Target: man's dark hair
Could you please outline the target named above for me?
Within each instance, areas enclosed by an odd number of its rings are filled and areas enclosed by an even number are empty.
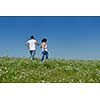
[[[31,36],[31,39],[34,39],[34,36]]]
[[[45,37],[44,40],[43,38],[41,42],[47,42],[47,39]]]

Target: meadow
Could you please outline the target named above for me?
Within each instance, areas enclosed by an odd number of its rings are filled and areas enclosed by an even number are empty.
[[[22,58],[4,57],[0,57],[0,83],[99,83],[100,81],[100,61],[98,60],[74,60],[56,59],[49,59],[48,61],[40,62],[39,59],[36,59],[33,61],[28,58]]]

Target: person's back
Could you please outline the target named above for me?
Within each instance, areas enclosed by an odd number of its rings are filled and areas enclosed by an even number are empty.
[[[32,39],[26,42],[29,43],[29,50],[36,50],[36,43],[35,45],[36,41],[37,40]]]
[[[38,45],[38,41],[37,43],[36,40],[35,41],[34,36],[31,36],[31,39],[26,42],[26,44],[29,49],[32,60],[34,60],[34,57],[36,53],[36,45]]]
[[[47,50],[47,46],[46,42],[43,42],[41,45],[42,51],[49,51]]]

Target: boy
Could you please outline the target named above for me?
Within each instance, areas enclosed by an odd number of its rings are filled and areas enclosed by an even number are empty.
[[[41,41],[42,43],[40,47],[42,50],[42,55],[41,62],[42,60],[43,62],[45,55],[47,60],[48,58],[48,54],[47,45],[46,41],[47,43],[47,39],[45,38]]]
[[[38,43],[35,39],[33,35],[32,37],[31,35],[30,40],[27,41],[26,44],[29,50],[30,54],[32,60],[34,60],[34,58],[36,54],[36,45],[38,45]]]

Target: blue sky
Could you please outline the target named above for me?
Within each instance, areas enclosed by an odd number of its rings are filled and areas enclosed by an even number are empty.
[[[100,17],[96,17],[89,16],[91,17],[81,16],[66,16],[68,17],[63,16],[59,16],[53,17],[55,16],[43,17],[44,16],[32,17],[9,17],[5,16],[7,17],[0,17],[0,56],[26,56],[28,57],[29,55],[27,47],[25,45],[25,41],[29,39],[31,35],[34,35],[37,41],[40,43],[41,39],[45,37],[48,38],[48,46],[49,54],[51,58],[58,58],[77,59],[100,59]],[[35,56],[40,57],[41,55],[41,50],[38,46],[37,49],[37,55]]]

